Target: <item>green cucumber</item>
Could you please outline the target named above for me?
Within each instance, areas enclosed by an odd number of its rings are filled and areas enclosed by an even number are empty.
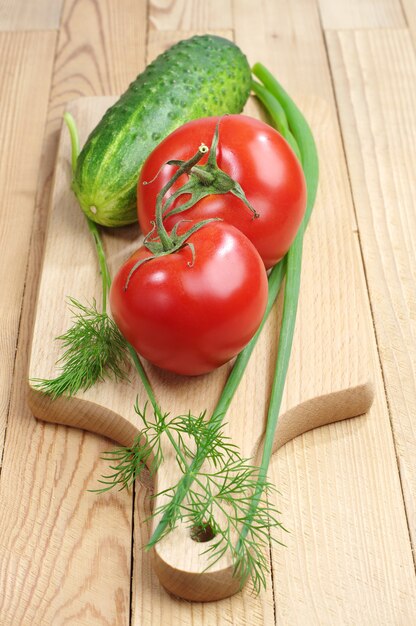
[[[122,226],[136,221],[136,188],[138,176],[143,162],[158,143],[174,130],[189,120],[201,117],[241,112],[250,92],[251,76],[247,59],[235,44],[223,38],[210,35],[203,35],[184,40],[173,46],[157,58],[130,85],[127,90],[107,112],[88,138],[78,157],[72,187],[83,210],[90,219],[105,226]]]

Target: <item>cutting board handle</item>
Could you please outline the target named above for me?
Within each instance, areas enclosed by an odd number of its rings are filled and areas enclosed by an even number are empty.
[[[190,601],[207,601],[220,600],[236,593],[240,587],[240,581],[233,574],[233,566],[228,554],[209,568],[209,558],[204,553],[210,542],[198,542],[192,538],[190,527],[181,522],[177,527],[166,536],[154,547],[153,554],[155,570],[161,583],[170,593]],[[309,400],[288,411],[280,417],[275,435],[273,448],[274,452],[293,439],[312,429],[363,414],[369,409],[373,401],[374,393],[372,384],[367,382],[359,386],[339,391]],[[159,468],[158,483],[169,479],[169,464]],[[154,502],[155,510],[162,503],[156,498]],[[159,519],[155,518],[153,528],[157,525]],[[263,445],[259,445],[259,457]],[[209,541],[215,541],[214,537]]]
[[[208,569],[209,563],[208,556],[203,554],[209,543],[201,543],[192,539],[190,529],[185,523],[181,523],[152,549],[155,570],[161,583],[170,593],[191,601],[207,601],[220,600],[236,593],[240,587],[240,582],[233,574],[233,568],[229,555],[225,556]],[[374,395],[373,386],[369,381],[361,385],[311,399],[298,405],[280,416],[275,435],[273,448],[274,452],[293,439],[312,429],[363,414],[370,408]],[[30,387],[29,394],[29,403],[34,414],[44,420],[83,428],[115,439],[123,445],[131,445],[139,433],[138,428],[122,416],[103,407],[79,398],[61,398],[54,401]],[[157,491],[170,486],[171,477],[177,475],[174,458],[167,451],[164,462],[159,469],[155,487]],[[156,511],[162,503],[158,497],[152,502]],[[152,524],[154,530],[159,520],[156,516]],[[257,458],[261,453],[262,445],[259,444]],[[73,415],[77,416],[76,423]]]
[[[363,281],[357,269],[358,250],[349,215],[344,206],[344,196],[332,187],[334,162],[339,158],[334,120],[326,102],[312,98],[301,104],[313,128],[321,158],[321,183],[316,206],[304,242],[304,262],[302,268],[302,291],[297,315],[296,328],[274,449],[310,429],[363,413],[370,407],[373,394],[370,381],[372,362],[368,354],[369,339]],[[33,334],[29,372],[29,379],[53,378],[58,374],[61,345],[54,340],[71,327],[71,315],[64,303],[69,295],[81,302],[101,298],[101,283],[97,270],[96,255],[84,217],[71,190],[70,144],[68,133],[64,131],[61,135],[58,151]],[[136,402],[142,408],[148,399],[132,368],[130,381],[117,382],[109,380],[73,397],[60,398],[53,402],[30,386],[29,403],[35,416],[46,421],[82,428],[110,438],[122,446],[131,445],[139,433],[140,421],[133,408]],[[254,458],[260,454],[277,351],[281,310],[278,302],[267,321],[227,414],[224,432],[239,448],[243,457]],[[227,557],[206,571],[207,560],[200,553],[208,546],[192,540],[188,527],[181,525],[161,541],[152,552],[157,573],[166,590],[190,600],[215,600],[234,594],[240,588]],[[205,376],[193,377],[175,377],[144,363],[159,404],[173,415],[181,415],[191,409],[196,416],[203,412],[212,413],[229,374],[230,363]],[[111,275],[140,244],[141,238],[135,226],[102,233]],[[82,143],[114,100],[107,98],[82,98],[66,107],[77,121]],[[158,473],[156,492],[175,483],[180,473],[174,458],[162,465]],[[257,110],[246,108],[255,117]]]

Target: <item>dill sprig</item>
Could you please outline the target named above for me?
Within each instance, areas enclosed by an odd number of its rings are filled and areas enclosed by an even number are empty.
[[[93,491],[103,493],[115,487],[120,490],[131,487],[147,467],[153,475],[163,462],[163,437],[172,444],[176,452],[176,459],[182,475],[175,483],[151,497],[166,496],[166,502],[154,510],[150,518],[163,516],[165,520],[164,529],[159,540],[174,529],[180,523],[185,523],[195,540],[203,536],[202,541],[209,540],[205,549],[201,549],[202,554],[208,554],[209,568],[226,554],[231,556],[235,576],[240,580],[241,588],[250,577],[256,594],[266,585],[267,557],[266,549],[269,543],[271,529],[278,527],[284,529],[278,518],[279,512],[270,502],[270,494],[276,490],[270,483],[266,483],[254,515],[250,517],[249,531],[241,542],[237,541],[242,527],[247,523],[251,496],[258,481],[259,468],[253,465],[250,459],[242,457],[238,448],[218,427],[214,429],[205,419],[205,413],[195,416],[190,413],[174,416],[162,411],[156,404],[153,408],[153,417],[148,417],[148,402],[141,411],[136,401],[135,409],[142,422],[139,435],[131,447],[118,448],[102,455],[103,459],[109,461],[111,473],[102,476],[99,482],[104,486]],[[202,467],[196,473],[193,469],[195,462]]]
[[[81,391],[86,391],[96,383],[108,379],[122,380],[127,379],[128,359],[128,345],[114,322],[107,313],[107,299],[111,282],[110,275],[102,242],[97,226],[93,221],[86,217],[87,224],[95,245],[102,282],[102,311],[97,310],[96,300],[85,306],[73,297],[68,298],[72,313],[73,325],[63,334],[55,339],[62,341],[64,352],[57,362],[61,367],[61,372],[54,379],[32,379],[33,387],[55,399],[62,395],[72,396]],[[71,115],[65,112],[64,119],[70,132],[72,172],[75,171],[79,147],[78,135],[75,123]]]
[[[182,473],[190,475],[191,467],[188,462],[200,456],[202,461],[210,461],[213,467],[222,472],[229,462],[241,461],[238,447],[220,431],[214,433],[209,431],[208,423],[205,419],[205,411],[194,417],[191,412],[175,416],[161,410],[157,404],[153,404],[153,419],[148,417],[148,401],[141,410],[136,400],[134,408],[142,423],[139,433],[131,447],[121,447],[103,454],[102,458],[113,463],[117,461],[117,465],[110,466],[114,474],[103,476],[99,482],[107,486],[95,491],[107,491],[112,488],[118,486],[120,490],[131,487],[135,480],[140,477],[145,464],[152,475],[157,471],[164,459],[162,440],[164,434],[176,450],[178,465]],[[155,400],[152,392],[151,401]]]
[[[107,314],[98,311],[95,300],[89,305],[84,305],[70,296],[69,300],[72,313],[73,325],[63,334],[55,338],[62,342],[64,352],[57,362],[61,367],[61,372],[54,379],[32,379],[35,388],[49,395],[54,399],[64,394],[71,396],[76,394],[79,390],[86,391],[96,383],[110,377],[116,380],[122,380],[127,378],[126,372],[128,361],[126,342],[114,322]]]
[[[267,550],[270,540],[280,543],[270,531],[278,527],[285,530],[278,518],[280,512],[271,504],[270,495],[276,490],[270,483],[266,483],[255,514],[250,518],[249,531],[241,542],[237,541],[242,528],[248,521],[247,513],[249,509],[250,498],[258,479],[258,468],[252,465],[249,459],[239,458],[229,460],[216,470],[201,471],[193,476],[192,487],[188,487],[180,503],[175,501],[175,497],[178,492],[179,483],[164,491],[170,499],[153,512],[152,517],[166,515],[167,523],[161,538],[170,532],[180,523],[186,524],[192,537],[197,541],[207,542],[207,547],[200,552],[208,556],[207,570],[227,554],[231,557],[234,575],[238,578],[241,589],[249,578],[251,579],[255,593],[259,593],[262,587],[266,587],[266,573],[268,569]]]

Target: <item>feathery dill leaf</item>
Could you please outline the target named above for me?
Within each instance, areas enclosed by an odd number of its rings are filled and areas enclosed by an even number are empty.
[[[64,394],[71,396],[81,390],[85,391],[91,387],[97,382],[109,378],[120,380],[127,378],[128,359],[126,342],[114,322],[107,314],[98,311],[95,300],[91,305],[84,305],[73,298],[69,298],[73,315],[73,325],[62,335],[56,338],[61,341],[65,350],[57,362],[61,367],[61,371],[55,379],[33,379],[34,387],[55,399]]]
[[[269,534],[273,528],[279,527],[285,530],[278,519],[279,511],[270,503],[268,495],[275,491],[271,484],[267,483],[254,516],[250,517],[249,532],[238,542],[239,532],[247,524],[252,495],[258,480],[258,467],[252,465],[250,459],[242,457],[237,446],[221,432],[219,424],[215,429],[205,419],[205,412],[195,417],[191,413],[175,416],[162,412],[158,406],[153,406],[153,416],[147,416],[148,403],[141,411],[136,401],[135,410],[143,422],[140,434],[131,447],[121,448],[105,453],[102,458],[110,461],[111,472],[98,481],[105,486],[93,491],[104,492],[114,487],[121,489],[130,487],[141,474],[146,464],[152,475],[163,461],[162,437],[168,437],[176,452],[176,459],[182,474],[175,484],[152,496],[152,499],[167,495],[165,503],[154,510],[150,518],[163,515],[166,521],[163,537],[181,523],[185,523],[196,540],[200,537],[208,537],[200,541],[209,541],[201,553],[208,554],[209,568],[227,553],[231,555],[234,571],[242,586],[250,578],[257,594],[266,584],[266,572],[268,568],[267,551],[270,540],[278,541]],[[191,461],[201,461],[201,468],[195,473],[191,467]]]

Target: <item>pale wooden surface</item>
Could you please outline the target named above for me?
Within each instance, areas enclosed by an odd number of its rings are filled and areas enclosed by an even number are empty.
[[[370,29],[385,28],[404,27],[406,23],[400,0],[349,0],[349,2],[340,2],[337,0],[319,0],[322,19],[324,29]]]
[[[29,0],[3,0],[0,7],[0,31],[13,31],[36,30],[44,31],[51,30],[55,31],[59,29],[63,0],[36,0],[34,3]]]
[[[339,96],[339,110],[342,127],[353,130],[345,134],[345,144],[371,299],[373,306],[376,334],[396,445],[396,451],[412,539],[416,542],[416,426],[414,418],[416,413],[416,252],[414,236],[416,232],[415,195],[413,169],[415,163],[416,95],[413,84],[416,73],[416,62],[408,32],[400,29],[386,32],[328,33],[328,44],[334,69],[335,87]]]
[[[33,188],[26,188],[26,201],[31,203],[35,224],[19,333],[17,357],[12,359],[18,326],[6,331],[8,321],[1,321],[10,356],[2,361],[8,382],[2,413],[8,428],[0,484],[0,623],[9,626],[24,624],[269,624],[414,624],[416,617],[414,582],[407,520],[413,527],[410,482],[415,462],[411,447],[411,369],[406,361],[414,353],[414,295],[406,267],[412,276],[411,223],[401,229],[415,200],[413,167],[400,167],[409,146],[415,82],[402,77],[414,63],[414,50],[402,35],[389,31],[404,24],[386,23],[385,15],[397,15],[397,2],[371,2],[371,25],[357,14],[352,28],[374,29],[369,33],[328,33],[329,70],[318,5],[314,0],[253,2],[241,0],[215,7],[215,2],[153,2],[147,13],[145,2],[92,2],[80,0],[65,5],[53,65],[51,99],[46,130],[42,114],[45,72],[36,71],[37,87],[26,99],[39,127],[46,132],[37,198]],[[312,432],[285,446],[272,465],[272,477],[282,494],[279,504],[285,524],[292,530],[287,549],[273,548],[272,558],[274,589],[251,603],[246,593],[209,605],[183,603],[167,595],[160,587],[141,548],[149,533],[141,523],[147,514],[145,487],[137,486],[134,507],[134,541],[131,582],[132,501],[128,494],[116,494],[98,502],[85,492],[105,466],[96,457],[110,442],[69,428],[37,424],[26,407],[25,386],[28,349],[56,130],[63,103],[75,95],[112,93],[124,88],[143,63],[146,38],[146,14],[151,27],[165,30],[231,28],[252,62],[260,59],[270,66],[297,98],[321,97],[329,104],[335,121],[335,103],[339,110],[357,216],[353,212],[341,146],[337,174],[331,184],[335,199],[348,210],[353,228],[358,224],[356,243],[366,266],[366,279],[379,350],[373,341],[377,390],[375,407],[365,419],[346,422]],[[4,251],[19,243],[21,258],[28,257],[28,237],[10,237],[12,218],[2,204],[0,239]],[[8,273],[13,278],[14,292],[5,298],[5,312],[23,292],[25,277],[13,260]],[[394,254],[398,268],[394,283],[388,282],[383,264]],[[351,29],[351,24],[341,22],[347,1],[332,3],[340,10],[334,27]],[[22,143],[9,142],[8,154],[18,165]],[[415,3],[403,2],[408,25],[415,24]],[[8,108],[11,119],[23,94],[11,83],[15,96]],[[363,118],[362,84],[371,103],[370,118]],[[1,66],[2,80],[15,74],[11,61]],[[20,177],[12,190],[15,199],[25,175],[18,169]],[[388,73],[374,71],[372,63],[388,65]],[[33,163],[39,167],[39,147],[32,147]],[[385,115],[390,128],[379,127],[380,115]],[[2,190],[10,180],[9,173],[2,172]],[[383,185],[378,181],[373,144]],[[383,218],[390,228],[382,239]],[[2,10],[3,29],[11,29]],[[406,329],[401,344],[398,323]],[[331,77],[336,87],[336,103],[333,99]],[[354,39],[360,43],[360,55],[356,54]],[[42,32],[43,46],[51,33]],[[14,43],[23,35],[12,33]],[[393,348],[388,356],[381,346]],[[376,230],[370,216],[377,215]]]
[[[306,239],[302,297],[299,308],[297,328],[288,375],[289,381],[275,438],[275,449],[308,430],[339,420],[363,414],[370,407],[373,396],[373,376],[369,355],[369,337],[370,321],[366,316],[366,291],[359,278],[354,237],[347,213],[339,202],[340,210],[328,212],[326,207],[333,202],[333,190],[327,182],[333,178],[332,165],[339,155],[334,156],[330,145],[321,147],[325,137],[334,133],[325,102],[313,99],[301,105],[308,116],[314,115],[314,130],[321,154],[322,189]],[[83,215],[71,191],[70,144],[68,132],[63,128],[56,162],[55,175],[33,335],[29,373],[29,379],[52,378],[57,375],[60,344],[53,339],[63,334],[70,324],[70,310],[63,305],[68,294],[80,301],[100,299],[100,280],[97,271],[94,251]],[[31,386],[29,404],[34,414],[44,420],[81,427],[109,437],[123,445],[130,445],[139,433],[140,423],[132,408],[137,400],[140,406],[145,406],[147,396],[131,370],[131,382],[100,384],[74,398],[52,401]],[[225,432],[240,448],[244,457],[257,457],[264,431],[271,380],[276,354],[280,310],[276,307],[251,358],[250,365],[228,412]],[[156,548],[158,571],[165,586],[176,595],[191,599],[215,600],[228,595],[238,587],[229,558],[222,559],[205,573],[209,562],[185,526],[165,538]],[[204,411],[212,412],[230,369],[227,365],[206,376],[191,378],[172,376],[146,365],[157,398],[164,410],[176,415],[191,410],[197,415]],[[67,108],[77,122],[81,145],[113,101],[108,98],[81,98],[70,103]],[[124,259],[134,251],[141,241],[137,227],[130,227],[103,236],[113,276]],[[167,442],[164,462],[157,475],[157,491],[165,491],[180,477],[171,447]],[[158,47],[155,32],[153,47],[162,49],[180,37],[180,30],[161,37]],[[262,111],[250,99],[245,111],[257,116]],[[163,505],[163,498],[154,500],[155,509]],[[332,257],[334,243],[338,251],[337,261]]]
[[[1,208],[2,225],[0,231],[2,258],[0,269],[0,282],[4,296],[0,303],[0,349],[1,353],[0,378],[0,455],[3,449],[4,436],[7,425],[7,418],[23,292],[33,219],[33,200],[36,190],[44,127],[47,112],[56,37],[56,33],[0,33],[0,56],[7,70],[0,82],[0,98],[2,114],[0,118],[0,131],[4,149],[0,152]],[[31,114],[27,115],[27,104],[32,101]],[[38,96],[32,100],[35,91]]]

